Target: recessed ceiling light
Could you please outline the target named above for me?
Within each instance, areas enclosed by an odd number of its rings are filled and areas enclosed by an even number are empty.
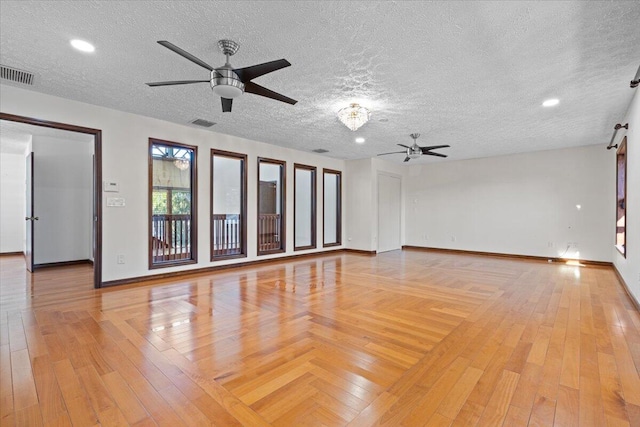
[[[83,52],[89,52],[87,53],[93,52],[95,51],[95,47],[91,44],[85,41],[77,39],[75,39],[70,41],[70,43],[74,48]]]
[[[355,140],[356,143],[361,144],[365,142],[365,138],[361,137],[357,137]]]
[[[549,99],[544,101],[542,104],[545,107],[549,107],[554,106],[559,104],[559,99],[555,98],[553,99]]]

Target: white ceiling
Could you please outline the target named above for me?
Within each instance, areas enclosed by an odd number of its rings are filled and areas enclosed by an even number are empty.
[[[464,159],[557,148],[607,143],[617,122],[622,120],[634,91],[628,87],[640,63],[640,1],[598,2],[569,1],[521,2],[302,1],[296,2],[238,1],[234,2],[64,1],[0,1],[0,63],[36,73],[32,90],[184,124],[198,117],[216,122],[213,131],[303,150],[326,148],[329,156],[346,159],[367,158],[382,152],[396,151],[396,143],[410,144],[409,133],[421,132],[420,145],[450,144],[449,159]],[[292,66],[255,79],[257,83],[300,101],[294,106],[246,93],[234,101],[232,113],[221,113],[220,99],[214,96],[207,84],[150,88],[144,82],[208,78],[208,72],[156,43],[165,39],[216,67],[225,63],[216,42],[225,37],[240,42],[240,50],[230,61],[237,68],[286,57]],[[353,133],[336,119],[337,110],[356,100],[372,110],[372,121]],[[94,54],[82,54],[68,46],[71,38],[82,38],[96,45]],[[541,108],[543,99],[558,97],[561,104],[552,108]],[[386,160],[402,162],[404,155],[385,156]],[[354,144],[355,136],[366,137],[366,144]],[[444,161],[423,156],[418,162]]]

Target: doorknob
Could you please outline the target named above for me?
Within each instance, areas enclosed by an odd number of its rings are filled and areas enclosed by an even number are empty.
[[[39,220],[39,217],[25,217],[25,220],[30,220],[32,221],[37,220],[35,221]]]

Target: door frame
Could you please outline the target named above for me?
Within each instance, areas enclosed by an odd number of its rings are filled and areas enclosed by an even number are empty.
[[[0,112],[0,120],[4,120],[62,130],[93,135],[94,139],[93,198],[93,251],[94,287],[98,288],[102,287],[102,181],[101,130],[57,122],[39,119]]]
[[[35,226],[33,218],[34,218],[34,154],[32,150],[26,155],[26,186],[25,190],[26,201],[28,208],[25,212],[25,220],[30,222],[25,224],[26,231],[25,236],[26,240],[25,244],[24,253],[26,268],[31,274],[34,270],[34,258],[33,254],[34,242],[34,232]]]
[[[403,241],[403,179],[402,175],[384,171],[377,171],[376,182],[376,227],[376,253],[380,253],[380,181],[380,176],[384,176],[396,179],[398,179],[400,184],[400,191],[399,196],[400,200],[399,209],[399,249],[402,249]]]

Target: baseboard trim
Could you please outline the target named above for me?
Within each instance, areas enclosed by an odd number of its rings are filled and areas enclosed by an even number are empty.
[[[377,255],[377,252],[375,251],[370,251],[354,249],[346,248],[345,247],[344,251],[349,253],[360,254],[364,255],[373,256]]]
[[[14,256],[23,255],[25,254],[21,251],[16,251],[18,252],[6,252],[0,253],[0,257],[7,256]]]
[[[78,260],[58,262],[38,264],[34,264],[34,269],[53,268],[60,267],[64,267],[84,264],[93,265],[93,261],[88,259]]]
[[[640,312],[640,303],[634,296],[631,292],[629,287],[626,282],[617,268],[615,264],[613,264],[613,269],[618,279],[628,296],[638,312]]]
[[[181,276],[191,276],[198,275],[225,270],[230,270],[245,267],[263,264],[276,263],[288,260],[296,259],[329,255],[334,255],[338,252],[344,252],[346,249],[336,249],[310,253],[300,254],[295,254],[276,258],[266,259],[260,259],[238,263],[205,267],[193,269],[135,277],[102,282],[100,287],[109,287],[130,284],[143,281],[159,280]]]
[[[403,245],[402,249],[416,250],[420,251],[435,252],[458,254],[463,254],[496,257],[517,259],[522,260],[528,260],[540,262],[564,262],[577,261],[582,265],[608,267],[614,266],[612,262],[585,260],[577,260],[561,258],[555,258],[527,255],[511,254],[488,252],[453,249]]]

